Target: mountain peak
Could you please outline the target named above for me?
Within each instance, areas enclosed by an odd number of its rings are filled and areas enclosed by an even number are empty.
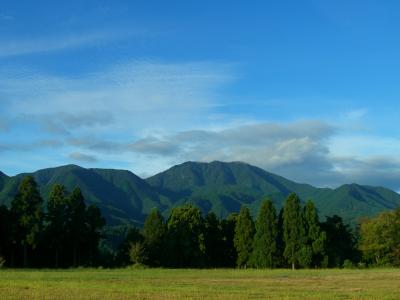
[[[320,213],[321,218],[335,214],[342,216],[346,221],[355,221],[362,216],[371,216],[383,211],[400,206],[400,195],[388,189],[354,184],[348,184],[335,189],[317,188],[310,185],[293,182],[281,176],[270,173],[258,167],[239,161],[225,162],[221,161],[203,162],[188,161],[144,180],[127,170],[105,169],[87,169],[73,164],[40,170],[31,174],[36,179],[45,200],[54,184],[64,184],[68,190],[80,187],[88,203],[98,205],[107,219],[113,224],[132,221],[142,223],[146,215],[152,208],[156,207],[163,213],[167,215],[171,209],[177,205],[188,203],[196,205],[205,213],[212,211],[220,217],[225,217],[231,213],[239,211],[241,206],[246,204],[249,208],[255,216],[262,202],[266,197],[272,200],[278,209],[282,207],[285,200],[290,193],[294,192],[304,201],[309,199],[313,200]],[[0,203],[9,205],[17,190],[19,183],[26,174],[22,174],[12,177],[6,177],[0,173]]]

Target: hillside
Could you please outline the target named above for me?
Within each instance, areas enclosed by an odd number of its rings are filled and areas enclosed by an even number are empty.
[[[109,223],[114,224],[130,221],[141,223],[145,217],[145,213],[153,207],[165,208],[165,206],[159,202],[159,197],[146,182],[131,172],[123,170],[91,169],[85,169],[81,167],[73,165],[59,167],[40,170],[29,175],[33,176],[40,187],[41,193],[45,199],[54,184],[64,184],[69,192],[76,186],[80,187],[89,205],[90,204],[96,204],[101,210]],[[27,175],[27,173],[8,178],[3,188],[0,192],[0,203],[9,204],[22,178]]]
[[[42,195],[46,197],[52,186],[57,183],[63,184],[71,191],[76,185],[81,188],[88,203],[98,205],[110,224],[117,224],[127,222],[142,223],[146,215],[154,206],[167,215],[172,207],[186,203],[191,203],[200,207],[204,213],[213,210],[219,217],[224,217],[233,212],[237,212],[243,204],[248,206],[255,215],[263,198],[268,197],[280,208],[288,194],[295,192],[304,200],[311,199],[315,202],[321,216],[339,214],[347,221],[353,222],[364,216],[370,216],[382,211],[396,208],[400,206],[400,195],[388,189],[381,187],[360,186],[356,184],[344,185],[336,189],[318,188],[305,184],[299,184],[251,165],[239,162],[224,163],[216,161],[209,163],[187,162],[173,167],[165,171],[144,180],[129,171],[109,169],[87,169],[74,165],[65,166],[40,170],[31,174],[39,184]],[[0,204],[9,204],[17,189],[19,183],[25,174],[9,177],[0,172]]]
[[[338,214],[348,221],[355,221],[360,217],[374,215],[381,211],[395,208],[400,206],[400,195],[386,188],[355,185],[344,185],[336,189],[322,188],[317,188],[307,184],[300,184],[268,172],[260,168],[240,162],[223,163],[218,161],[209,163],[188,162],[173,167],[145,180],[161,194],[174,199],[178,203],[190,202],[198,205],[205,210],[212,210],[220,216],[224,216],[232,211],[238,211],[242,204],[249,206],[253,214],[256,214],[261,201],[264,197],[268,197],[280,208],[288,195],[293,192],[297,193],[303,201],[310,199],[314,201],[322,217],[329,215]]]
[[[0,171],[0,191],[1,191],[5,183],[8,179],[8,176],[7,176],[3,173]]]

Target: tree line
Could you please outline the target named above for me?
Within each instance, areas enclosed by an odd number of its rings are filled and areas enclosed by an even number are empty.
[[[129,226],[115,250],[105,251],[103,245],[107,239],[116,239],[116,233],[106,234],[104,219],[96,206],[86,206],[82,192],[77,188],[70,193],[61,185],[55,185],[50,192],[46,206],[32,177],[26,177],[22,181],[9,209],[4,206],[0,206],[0,264],[12,267],[59,267],[90,266],[121,267],[133,264],[154,267],[166,267],[181,268],[185,267],[206,268],[232,267],[247,268],[318,268],[351,266],[363,264],[386,265],[400,266],[400,209],[392,212],[386,212],[374,218],[365,218],[356,230],[344,223],[341,217],[334,215],[320,222],[317,210],[312,201],[307,201],[303,206],[297,194],[290,194],[278,212],[271,200],[267,199],[262,202],[257,216],[254,220],[248,208],[244,205],[238,213],[234,213],[220,220],[213,212],[203,215],[199,208],[188,204],[173,208],[166,220],[156,208],[152,210],[147,217],[142,228]]]
[[[71,193],[67,193],[63,185],[54,185],[49,195],[46,208],[34,178],[28,175],[22,181],[14,198],[11,202],[10,209],[5,206],[0,206],[0,264],[12,267],[67,267],[84,265],[88,266],[93,264],[98,250],[98,244],[100,237],[100,229],[105,225],[105,221],[96,205],[86,206],[83,196],[79,188],[74,189]]]
[[[345,261],[357,261],[359,254],[356,245],[356,239],[350,227],[338,216],[328,217],[325,222],[320,223],[317,211],[312,201],[308,201],[303,207],[297,194],[290,194],[279,214],[270,199],[263,201],[257,217],[254,221],[247,207],[243,206],[239,213],[233,213],[225,219],[218,219],[212,211],[203,217],[200,210],[196,207],[187,205],[174,208],[166,222],[158,210],[153,209],[147,218],[141,231],[136,228],[131,229],[122,247],[127,254],[125,263],[143,264],[155,267],[212,267],[267,268],[288,267],[295,268],[342,267]]]

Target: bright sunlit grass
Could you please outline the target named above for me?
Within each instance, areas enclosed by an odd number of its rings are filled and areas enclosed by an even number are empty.
[[[246,298],[255,299],[399,299],[400,291],[400,269],[342,270],[244,270],[222,269],[213,270],[165,269],[124,269],[108,270],[86,269],[76,269],[72,270],[0,270],[0,299],[206,299],[242,299]]]

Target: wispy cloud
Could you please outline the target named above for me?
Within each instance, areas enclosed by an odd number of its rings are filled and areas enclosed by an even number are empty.
[[[140,37],[145,35],[145,33],[138,31],[134,32],[120,31],[98,31],[94,32],[89,32],[73,34],[66,34],[58,36],[42,36],[25,38],[9,39],[0,41],[0,57],[6,57],[30,54],[56,51],[93,46],[98,46],[111,41],[120,40],[135,37]],[[4,14],[3,18],[8,18]]]
[[[231,65],[209,62],[178,63],[174,64],[149,61],[130,61],[73,78],[53,76],[27,71],[19,72],[4,69],[0,71],[0,96],[2,103],[0,111],[0,120],[7,118],[12,121],[5,134],[3,149],[21,150],[41,139],[55,139],[64,142],[63,151],[58,153],[60,164],[65,161],[65,153],[83,153],[105,159],[105,153],[116,153],[119,148],[125,148],[128,140],[131,154],[139,150],[151,141],[136,141],[148,134],[174,132],[211,123],[209,118],[216,103],[221,100],[218,89],[234,79],[234,71]],[[155,143],[153,152],[158,153],[162,145]],[[110,159],[121,161],[125,159],[118,154]],[[75,155],[67,157],[74,160],[79,157]]]
[[[10,21],[14,20],[14,17],[11,15],[3,13],[0,13],[0,21]]]
[[[352,121],[356,121],[361,119],[362,118],[367,115],[368,111],[369,110],[365,108],[361,108],[359,109],[351,110],[346,112],[344,116],[345,116],[345,118]]]
[[[39,139],[34,141],[20,143],[22,142],[14,142],[14,141],[6,143],[0,143],[0,152],[17,152],[21,151],[25,152],[34,151],[40,149],[50,149],[59,148],[63,146],[64,144],[62,141],[53,139]]]
[[[33,72],[22,72],[18,74],[9,70],[0,70],[0,95],[2,103],[0,114],[0,132],[5,138],[0,145],[0,151],[8,155],[20,151],[28,152],[43,149],[40,157],[50,154],[52,161],[63,163],[73,161],[97,164],[110,161],[113,167],[121,166],[141,174],[151,174],[187,160],[210,161],[215,160],[248,162],[292,179],[321,186],[334,186],[347,182],[356,182],[377,185],[383,185],[400,190],[400,162],[396,158],[400,145],[400,141],[393,139],[383,139],[360,131],[361,126],[350,130],[355,123],[363,124],[367,109],[358,109],[343,113],[340,122],[328,123],[316,120],[280,123],[241,119],[236,113],[237,123],[231,116],[215,119],[216,110],[221,102],[230,103],[219,94],[219,89],[235,79],[234,67],[228,64],[202,62],[169,64],[151,61],[130,61],[101,70],[72,78],[50,76]]]
[[[97,158],[95,156],[82,153],[76,152],[69,154],[69,157],[74,160],[77,161],[81,162],[92,163],[97,162]]]
[[[130,62],[113,67],[109,69],[72,79],[38,75],[30,73],[15,75],[10,72],[0,74],[0,93],[7,104],[4,111],[4,115],[22,118],[29,122],[41,123],[47,129],[51,131],[63,131],[74,132],[95,127],[101,127],[105,130],[116,130],[134,135],[145,128],[151,129],[168,127],[176,128],[185,123],[195,125],[196,121],[203,120],[206,114],[217,100],[217,94],[216,89],[232,79],[230,66],[220,64],[206,63],[167,64],[154,62]]]

